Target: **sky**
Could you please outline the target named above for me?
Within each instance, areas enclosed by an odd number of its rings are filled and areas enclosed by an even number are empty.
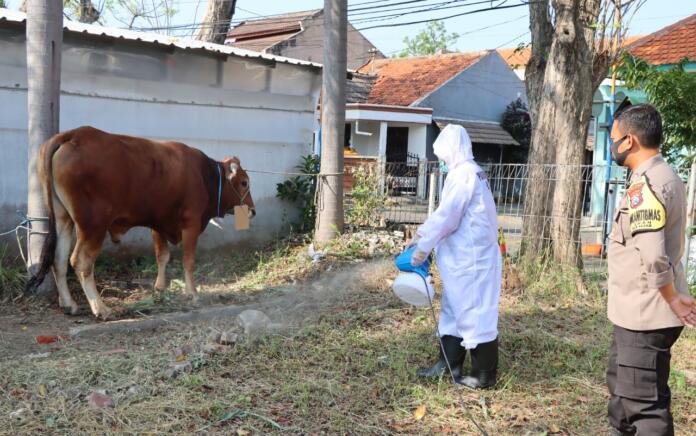
[[[530,39],[528,31],[528,6],[521,6],[507,9],[484,12],[444,20],[447,30],[461,35],[455,44],[448,48],[463,51],[473,51],[503,47],[515,47],[522,43],[528,43]],[[651,33],[688,16],[696,13],[696,0],[648,0],[630,21],[629,35],[641,35]],[[354,26],[359,29],[370,25],[434,19],[475,9],[488,7],[491,2],[478,0],[386,0],[379,2],[372,0],[349,0],[349,10],[384,4],[400,3],[395,9],[411,7],[410,11],[424,9],[433,4],[451,2],[456,6],[446,10],[422,12],[383,21],[361,24],[355,23]],[[324,0],[238,0],[234,20],[321,8]],[[426,27],[423,23],[406,26],[371,29],[361,31],[372,43],[386,55],[396,54],[404,48],[403,38],[407,36],[411,37]],[[186,25],[200,21],[205,10],[206,0],[167,0],[179,11],[172,19],[172,24]],[[21,0],[8,0],[9,8],[17,8]],[[513,5],[520,4],[520,0],[509,0],[504,4]],[[353,14],[369,12],[374,15],[374,11],[352,11]],[[353,23],[359,16],[353,15],[348,17]],[[461,6],[465,3],[479,3],[478,5]],[[395,12],[379,12],[380,16]],[[119,27],[124,27],[117,23],[107,23]],[[500,0],[491,3],[497,4]]]

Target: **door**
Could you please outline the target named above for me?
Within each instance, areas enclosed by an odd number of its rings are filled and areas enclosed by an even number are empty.
[[[408,150],[408,127],[387,127],[386,152],[386,161],[391,163],[392,162],[406,163]]]

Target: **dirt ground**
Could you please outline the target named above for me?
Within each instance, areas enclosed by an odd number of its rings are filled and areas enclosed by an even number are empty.
[[[525,291],[505,291],[501,299],[500,324],[501,361],[498,385],[491,391],[472,391],[452,386],[447,379],[421,380],[414,375],[417,368],[430,364],[437,353],[430,310],[406,306],[391,294],[389,281],[396,275],[388,256],[369,259],[373,244],[350,241],[333,249],[320,263],[311,263],[304,245],[278,247],[241,258],[214,256],[215,261],[201,261],[199,280],[205,306],[251,305],[264,311],[276,325],[272,331],[257,340],[243,340],[210,355],[200,351],[209,340],[211,328],[223,331],[232,325],[232,318],[188,324],[171,323],[154,330],[61,339],[74,327],[102,324],[89,316],[67,317],[51,304],[19,300],[0,309],[0,434],[233,434],[481,434],[480,428],[492,435],[585,435],[609,434],[605,416],[607,396],[604,378],[610,329],[603,295],[595,288],[577,294],[574,280],[556,272],[527,278]],[[152,294],[145,282],[153,277],[150,259],[124,264],[109,260],[100,265],[101,286],[111,307],[117,308],[121,318],[148,319],[165,313],[192,309],[175,281],[168,293]],[[673,350],[672,393],[677,434],[696,434],[696,332],[686,331]],[[103,393],[112,403],[100,408],[89,401]],[[37,344],[40,335],[59,337],[55,343]],[[174,261],[172,277],[177,277],[179,267]]]

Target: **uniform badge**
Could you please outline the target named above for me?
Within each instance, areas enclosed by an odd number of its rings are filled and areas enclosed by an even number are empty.
[[[643,198],[642,191],[645,184],[641,182],[637,182],[629,187],[628,193],[629,199],[629,204],[632,209],[638,208],[643,202]]]
[[[645,232],[658,231],[664,228],[666,223],[666,212],[665,207],[656,196],[650,186],[647,177],[643,175],[640,180],[630,185],[627,191],[629,202],[629,219],[631,234],[634,235]]]

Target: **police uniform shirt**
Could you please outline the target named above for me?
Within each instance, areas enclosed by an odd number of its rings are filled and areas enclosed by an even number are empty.
[[[608,255],[608,317],[615,325],[631,330],[653,330],[683,325],[670,308],[658,289],[672,282],[677,292],[689,293],[684,270],[681,261],[684,254],[684,236],[686,217],[686,195],[684,183],[675,172],[663,159],[660,154],[641,164],[633,173],[627,190],[613,219]]]

